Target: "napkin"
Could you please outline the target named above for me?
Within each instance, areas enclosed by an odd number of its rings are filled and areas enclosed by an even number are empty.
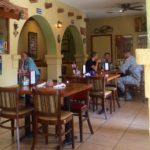
[[[54,89],[62,89],[66,87],[66,84],[63,83],[53,86]]]
[[[41,87],[44,87],[46,84],[46,82],[44,82],[35,86],[39,88]]]
[[[92,75],[89,73],[87,73],[83,75],[86,77],[87,75],[87,77]]]

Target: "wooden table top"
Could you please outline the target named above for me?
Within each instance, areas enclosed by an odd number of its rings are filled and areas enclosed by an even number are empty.
[[[120,74],[114,74],[116,73],[112,74],[113,73],[109,74],[110,73],[106,74],[108,73],[103,73],[103,74],[99,72],[98,71],[94,77],[99,77],[97,78],[105,77],[106,81],[109,81],[114,80],[120,77]],[[65,79],[65,78],[68,79],[78,78],[82,80],[82,79],[85,80],[86,80],[86,77],[81,76],[69,75],[62,75],[64,76],[60,76],[60,78]],[[87,76],[87,78],[88,78],[88,77]]]
[[[66,84],[66,87],[62,89],[59,89],[62,96],[66,97],[67,96],[71,96],[77,93],[88,90],[93,87],[92,86],[91,84],[79,83],[68,83],[70,84]],[[34,86],[23,86],[25,87],[20,87],[19,90],[19,94],[32,94],[32,89],[36,87]],[[54,87],[43,86],[45,87],[40,88],[41,90],[54,92],[55,93],[59,90],[57,89],[52,88]]]

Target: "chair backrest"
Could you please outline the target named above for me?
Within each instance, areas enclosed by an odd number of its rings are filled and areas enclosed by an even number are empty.
[[[0,107],[2,110],[5,109],[9,111],[9,110],[13,110],[16,111],[16,107],[18,106],[18,88],[16,87],[10,87],[12,88],[8,87],[10,88],[6,87],[0,87]]]
[[[56,91],[58,92],[47,91],[43,89],[38,88],[33,90],[33,95],[34,105],[35,113],[38,115],[43,116],[58,117],[58,119],[60,119],[61,113],[61,103],[63,99],[63,98],[60,94],[60,90]]]
[[[105,90],[105,77],[100,76],[102,77],[100,77],[94,76],[92,77],[88,77],[88,83],[91,83],[93,85],[91,91],[94,92],[104,92]]]

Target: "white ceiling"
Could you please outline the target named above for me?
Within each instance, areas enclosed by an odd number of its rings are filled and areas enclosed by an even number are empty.
[[[116,16],[127,15],[131,15],[143,13],[145,12],[145,0],[59,0],[73,7],[81,10],[85,12],[86,13],[88,18],[94,18],[107,17]],[[123,13],[119,13],[118,11],[120,10],[118,6],[118,3],[132,3],[134,2],[140,2],[138,3],[144,4],[144,11],[129,11],[129,10]],[[113,11],[113,13],[106,13],[109,11]]]

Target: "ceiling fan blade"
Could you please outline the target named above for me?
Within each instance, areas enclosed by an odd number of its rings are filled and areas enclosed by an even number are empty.
[[[143,11],[145,9],[135,8],[128,8],[128,10],[139,11]]]
[[[108,11],[105,13],[115,13],[112,11]]]
[[[134,2],[130,3],[130,5],[134,5],[141,4],[141,2]]]
[[[132,6],[129,8],[143,8],[143,6],[141,5],[137,6]]]

